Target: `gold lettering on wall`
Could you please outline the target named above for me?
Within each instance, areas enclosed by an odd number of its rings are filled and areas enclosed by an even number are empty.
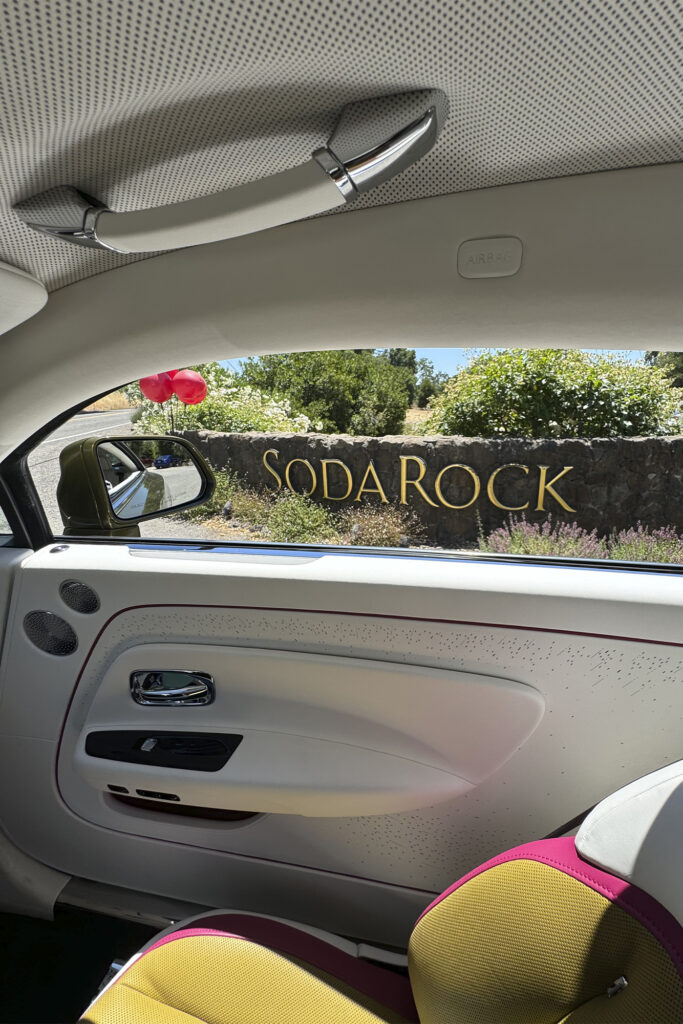
[[[295,458],[288,463],[285,470],[285,479],[287,487],[293,492],[296,493],[291,481],[290,476],[291,467],[297,463],[305,465],[311,476],[311,486],[309,490],[301,492],[306,496],[311,496],[317,487],[317,476],[313,467],[309,461],[305,459]]]
[[[370,460],[359,489],[354,501],[359,502],[363,493],[379,493],[382,503],[389,503],[374,466],[374,461]],[[367,487],[366,484],[368,477],[370,475],[376,484],[376,487]]]
[[[406,494],[408,485],[414,486],[428,504],[434,507],[439,507],[428,495],[420,483],[426,472],[427,466],[424,460],[420,457],[411,455],[407,456],[401,455],[400,458],[401,465],[400,488],[400,504],[407,504]],[[419,475],[414,479],[407,479],[407,466],[410,461],[417,463],[419,467]]]
[[[559,479],[575,467],[569,466],[565,466],[562,471],[549,481],[547,481],[547,474],[550,466],[539,466],[540,474],[538,494],[538,502],[536,507],[536,511],[546,511],[544,507],[545,496],[546,492],[552,496],[564,509],[570,512],[575,512],[576,510],[563,500],[560,495],[556,492],[553,486]]]
[[[471,467],[463,464],[450,464],[442,469],[437,476],[435,483],[435,490],[438,500],[445,506],[452,509],[461,510],[467,508],[475,502],[479,496],[481,488],[481,483],[479,477]],[[444,475],[447,471],[453,469],[461,469],[471,476],[473,483],[473,494],[470,500],[466,503],[462,505],[456,505],[449,502],[443,497],[441,486],[441,482]]]
[[[282,481],[280,475],[268,464],[267,456],[271,454],[275,457],[276,461],[279,457],[279,452],[275,449],[268,449],[264,454],[262,459],[264,467],[274,477],[277,482],[277,490],[280,490],[282,486]]]
[[[350,496],[353,486],[353,478],[351,472],[346,464],[340,460],[334,459],[324,459],[320,462],[323,487],[323,498],[330,500],[341,501],[346,499]],[[347,489],[344,495],[338,496],[329,495],[328,484],[328,472],[327,467],[330,465],[336,465],[341,467],[346,475],[347,483]]]
[[[436,508],[443,507],[457,511],[468,509],[481,498],[482,480],[475,468],[466,464],[452,463],[441,469],[436,476],[434,488],[438,503],[432,499],[421,482],[427,472],[428,466],[425,459],[416,455],[399,455],[400,467],[400,504],[407,505],[408,486],[412,486],[429,506]],[[396,500],[394,492],[388,495],[380,478],[374,459],[369,460],[355,495],[351,500],[360,470],[355,470],[340,459],[329,458],[319,460],[321,484],[319,498],[340,502],[350,500],[361,503],[363,495],[377,494],[384,505]],[[550,497],[564,510],[571,513],[577,512],[555,489],[555,485],[572,470],[574,466],[565,466],[549,480],[550,466],[544,465],[538,466],[539,474],[537,500],[535,508],[530,500],[515,506],[504,503],[499,492],[505,493],[505,477],[501,483],[499,477],[505,469],[521,471],[527,479],[535,467],[519,463],[507,463],[493,468],[486,483],[486,496],[494,507],[507,512],[522,511],[532,507],[539,512],[546,512],[545,502]],[[319,478],[316,469],[308,459],[295,458],[286,463],[283,476],[278,470],[279,449],[269,448],[262,455],[262,464],[274,480],[278,491],[285,486],[294,492],[310,496],[318,492]],[[444,498],[445,475],[459,470],[471,478],[472,496],[462,504],[456,504]],[[292,480],[293,467],[298,464],[304,466],[310,477],[310,487],[302,492],[296,492]],[[329,493],[331,486],[340,492],[336,494]],[[415,464],[417,472],[413,469],[408,470],[411,463]]]
[[[501,509],[509,511],[520,511],[529,508],[529,501],[522,505],[518,506],[509,506],[500,502],[495,493],[494,486],[497,475],[504,470],[513,468],[520,469],[528,476],[529,471],[529,467],[524,464],[505,464],[495,469],[490,475],[487,486],[487,494],[489,499],[493,505]]]

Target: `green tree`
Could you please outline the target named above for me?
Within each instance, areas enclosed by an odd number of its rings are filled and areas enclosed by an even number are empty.
[[[284,396],[291,404],[294,411],[304,414],[324,431],[373,435],[401,432],[409,402],[411,372],[406,366],[393,366],[389,360],[368,350],[310,352],[255,357],[246,360],[242,368],[242,378],[249,385],[274,396]]]
[[[469,436],[580,437],[636,436],[679,432],[681,425],[681,391],[671,387],[664,371],[658,367],[578,350],[534,350],[511,349],[476,355],[467,366],[448,382],[442,394],[435,400],[425,431]]]
[[[664,352],[652,351],[646,353],[645,360],[648,364],[656,366],[664,370],[672,387],[683,388],[683,352]]]
[[[401,433],[410,401],[409,397],[411,382],[409,375],[387,374],[374,372],[361,391],[354,413],[349,421],[348,432],[355,435],[382,436]]]
[[[418,363],[415,349],[399,348],[390,348],[381,350],[379,358],[386,358],[392,366],[400,367],[404,367],[411,371],[414,375],[417,375]]]
[[[386,359],[392,367],[401,367],[408,371],[406,375],[406,379],[409,395],[409,405],[413,405],[416,396],[417,388],[417,383],[418,363],[416,353],[414,349],[391,348],[385,349],[380,352],[379,358]]]
[[[416,392],[416,403],[419,408],[427,408],[429,400],[439,395],[442,391],[448,379],[448,374],[442,371],[436,371],[432,362],[425,358],[418,360],[417,366],[418,380]]]

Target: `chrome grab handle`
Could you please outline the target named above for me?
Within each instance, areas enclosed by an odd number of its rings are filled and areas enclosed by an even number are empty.
[[[200,672],[180,670],[144,670],[131,673],[130,680],[131,695],[136,703],[143,705],[170,706],[202,706],[211,704],[215,699],[215,686],[213,678],[208,674]]]

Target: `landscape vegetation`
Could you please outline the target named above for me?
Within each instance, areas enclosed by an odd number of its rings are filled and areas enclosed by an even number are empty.
[[[513,349],[472,353],[466,366],[450,378],[410,349],[314,352],[264,356],[244,360],[238,373],[216,362],[195,367],[207,382],[207,397],[198,405],[184,405],[172,399],[162,405],[144,398],[137,383],[124,388],[125,401],[136,408],[133,417],[137,432],[150,433],[192,429],[238,432],[326,433],[371,436],[406,434],[502,438],[596,438],[674,435],[682,432],[683,398],[683,354],[650,352],[643,360],[577,350]],[[219,470],[215,497],[208,503],[184,514],[190,519],[206,522],[207,534],[233,536],[239,530],[273,541],[381,546],[425,546],[418,517],[405,507],[365,504],[353,509],[334,510],[299,493],[252,489],[228,470]],[[478,550],[509,554],[683,562],[683,538],[665,523],[651,531],[636,522],[627,530],[599,535],[575,524],[547,518],[540,524],[512,515],[505,525],[478,540]]]

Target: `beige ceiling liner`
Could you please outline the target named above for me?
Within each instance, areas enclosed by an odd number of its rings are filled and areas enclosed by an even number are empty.
[[[54,289],[137,258],[75,248],[33,233],[10,208],[14,203],[58,184],[73,184],[105,201],[114,210],[133,210],[202,196],[284,170],[306,159],[328,136],[340,110],[347,102],[414,89],[441,87],[450,99],[450,117],[435,149],[418,164],[353,205],[374,205],[507,183],[683,159],[683,6],[679,0],[567,0],[363,2],[312,0],[267,3],[206,0],[30,0],[4,0],[0,32],[3,81],[0,93],[0,258],[33,274]]]

